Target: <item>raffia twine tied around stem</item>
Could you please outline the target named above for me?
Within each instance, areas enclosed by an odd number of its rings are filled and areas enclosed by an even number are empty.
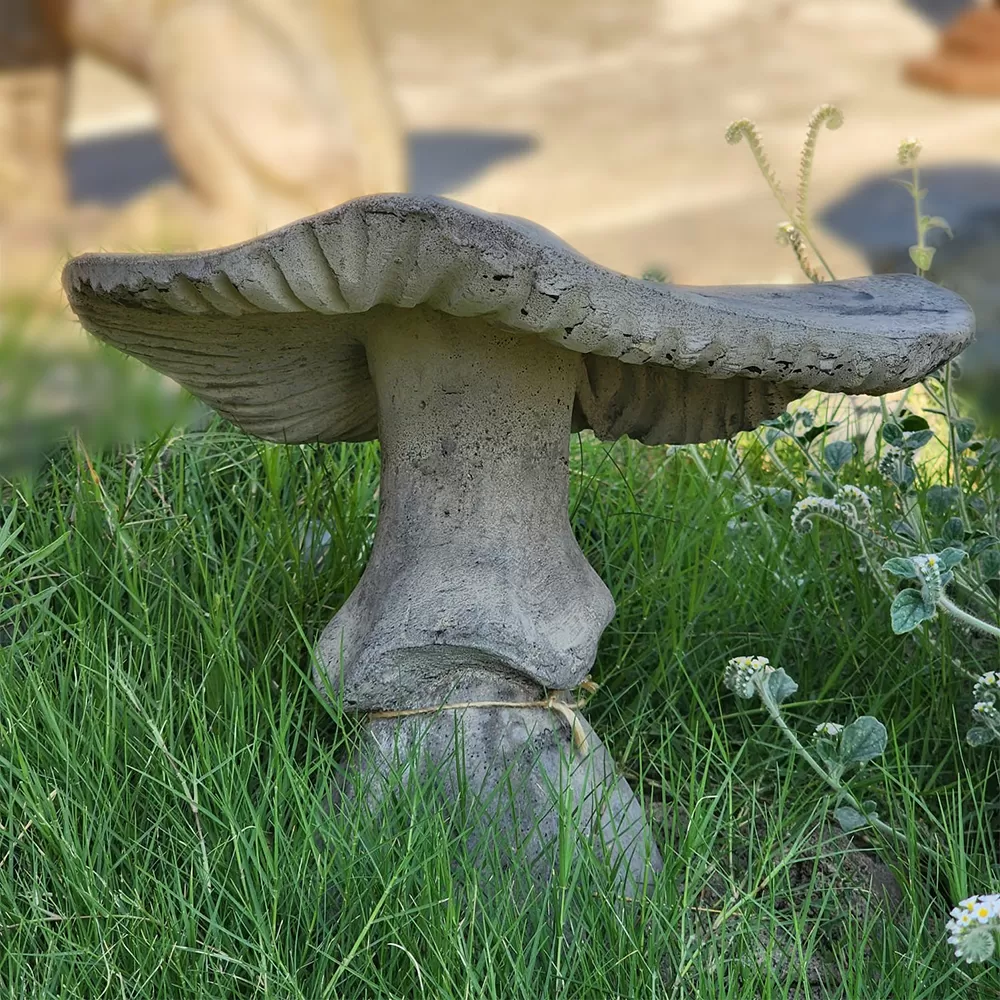
[[[552,690],[545,698],[529,701],[474,701],[454,703],[412,709],[390,710],[367,713],[369,719],[387,719],[432,714],[442,711],[456,711],[472,708],[536,708],[556,712],[569,726],[575,748],[583,756],[587,755],[589,748],[585,730],[576,711],[583,708],[593,694],[597,692],[599,686],[588,677],[583,680],[577,690],[584,692],[583,696],[578,696],[572,700],[563,700],[572,693],[564,689]]]

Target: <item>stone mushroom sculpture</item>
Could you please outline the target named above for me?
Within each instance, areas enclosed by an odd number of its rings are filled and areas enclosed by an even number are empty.
[[[603,440],[629,435],[649,444],[708,441],[753,427],[810,389],[878,394],[908,386],[956,355],[972,337],[972,315],[960,297],[913,276],[897,275],[804,286],[684,288],[633,279],[597,266],[539,226],[434,198],[382,195],[362,198],[234,247],[185,255],[86,255],[69,262],[62,278],[70,304],[91,333],[171,377],[251,434],[280,443],[380,440],[382,465],[377,533],[365,575],[319,640],[319,683],[339,693],[346,708],[367,715],[363,752],[354,770],[385,775],[413,748],[417,760],[438,767],[465,740],[459,768],[440,768],[437,775],[454,792],[460,769],[469,790],[484,799],[510,783],[518,809],[498,808],[495,818],[538,876],[548,872],[561,823],[555,799],[571,792],[578,830],[612,866],[627,892],[637,892],[660,863],[636,798],[567,694],[587,677],[615,604],[581,551],[568,521],[568,453],[571,430],[590,428]]]

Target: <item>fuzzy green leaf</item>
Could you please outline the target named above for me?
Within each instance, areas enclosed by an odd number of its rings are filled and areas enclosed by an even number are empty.
[[[964,539],[965,531],[963,521],[958,517],[951,517],[943,526],[941,530],[941,538],[950,542],[960,541]]]
[[[883,724],[872,716],[862,716],[845,727],[840,737],[839,754],[841,762],[845,764],[864,763],[879,756],[884,752],[887,741],[887,733]]]
[[[911,260],[917,268],[923,271],[929,270],[932,264],[935,253],[935,248],[931,247],[914,245],[909,248],[909,255]]]
[[[917,414],[909,413],[900,421],[900,425],[904,431],[911,432],[925,430],[929,429],[929,423],[925,418]]]
[[[766,677],[765,687],[770,697],[776,704],[780,704],[798,690],[798,684],[784,672],[783,668],[779,668]]]
[[[869,825],[869,820],[861,813],[852,807],[846,806],[841,806],[834,810],[833,814],[836,821],[841,828],[845,833],[850,833]]]
[[[798,435],[797,438],[803,445],[807,445],[827,431],[836,427],[837,423],[825,423],[827,424],[816,425],[812,426],[802,434]]]
[[[949,223],[943,217],[937,216],[927,216],[925,215],[921,217],[921,228],[926,232],[935,229],[943,229],[952,239],[954,235]]]
[[[920,591],[910,588],[902,591],[897,594],[891,606],[891,621],[893,632],[897,634],[904,634],[910,632],[923,622],[934,618],[936,611],[935,605],[930,605],[924,599]]]
[[[953,421],[952,426],[956,438],[961,445],[966,446],[971,442],[976,429],[976,421],[971,418],[961,418]]]
[[[934,485],[927,490],[925,497],[928,512],[936,516],[942,516],[952,509],[958,498],[959,494],[958,488],[952,486]]]
[[[979,561],[980,569],[985,580],[997,579],[1000,578],[1000,548],[994,547],[985,550],[980,557]]]
[[[960,548],[949,547],[938,553],[937,554],[940,561],[942,570],[946,571],[951,569],[958,564],[965,558],[966,554],[965,550]]]
[[[933,431],[927,429],[913,432],[908,434],[903,442],[903,447],[911,451],[915,451],[921,448],[933,439]]]
[[[899,445],[903,439],[903,431],[899,424],[892,422],[887,422],[882,425],[881,432],[882,438],[887,443],[893,445]]]
[[[840,765],[840,763],[835,744],[828,738],[821,738],[817,740],[812,749],[816,756],[819,757],[828,770],[832,770]]]
[[[852,441],[836,441],[828,444],[824,450],[824,458],[826,462],[835,473],[839,472],[842,467],[853,458],[856,448]]]
[[[915,481],[915,470],[910,464],[895,463],[890,471],[890,480],[902,491],[906,493]]]
[[[906,579],[912,578],[915,579],[920,576],[912,559],[907,557],[893,557],[886,561],[881,568],[885,571],[895,576]]]
[[[989,728],[976,726],[969,729],[966,735],[966,741],[969,745],[978,747],[987,745],[993,742],[996,738]]]
[[[984,551],[1000,544],[1000,540],[996,536],[990,535],[980,529],[974,532],[974,537],[963,546],[968,553],[970,559],[975,559]],[[984,504],[980,513],[986,513],[986,507]],[[970,508],[972,505],[971,500],[980,498],[970,498]],[[974,508],[979,510],[978,505]]]

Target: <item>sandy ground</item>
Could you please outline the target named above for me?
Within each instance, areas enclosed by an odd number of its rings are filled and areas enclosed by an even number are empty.
[[[981,166],[976,183],[954,182],[931,210],[955,218],[981,203],[1000,200],[1000,101],[956,100],[912,89],[899,78],[901,61],[934,46],[935,28],[901,0],[521,0],[498,6],[453,0],[374,0],[384,55],[420,161],[418,189],[437,191],[484,208],[533,218],[606,265],[633,273],[658,264],[678,283],[717,283],[798,280],[796,266],[772,234],[781,218],[745,148],[727,147],[722,133],[733,118],[751,116],[759,124],[778,173],[792,187],[805,123],[815,105],[833,100],[846,112],[845,128],[821,136],[812,203],[833,222],[820,230],[829,261],[840,275],[867,271],[863,247],[882,238],[870,221],[880,218],[888,243],[908,238],[909,205],[885,183],[865,195],[861,186],[893,171],[898,140],[915,133],[924,141],[926,164],[938,166],[941,175],[968,163]],[[155,127],[155,111],[141,90],[104,68],[85,61],[78,65],[70,134],[88,142],[117,132]]]

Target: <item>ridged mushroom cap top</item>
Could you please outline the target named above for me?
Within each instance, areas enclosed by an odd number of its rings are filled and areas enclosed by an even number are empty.
[[[520,219],[486,213],[439,198],[383,195],[362,198],[232,247],[189,254],[86,254],[67,263],[62,279],[70,304],[90,332],[174,379],[253,435],[290,442],[372,439],[378,435],[376,401],[364,345],[373,314],[421,307],[458,317],[479,317],[500,328],[540,338],[582,356],[573,427],[590,427],[604,439],[628,434],[648,443],[697,441],[725,437],[775,415],[809,389],[879,394],[910,386],[958,354],[974,335],[971,309],[956,295],[913,275],[887,275],[811,285],[691,288],[638,280],[598,266],[540,227]]]

